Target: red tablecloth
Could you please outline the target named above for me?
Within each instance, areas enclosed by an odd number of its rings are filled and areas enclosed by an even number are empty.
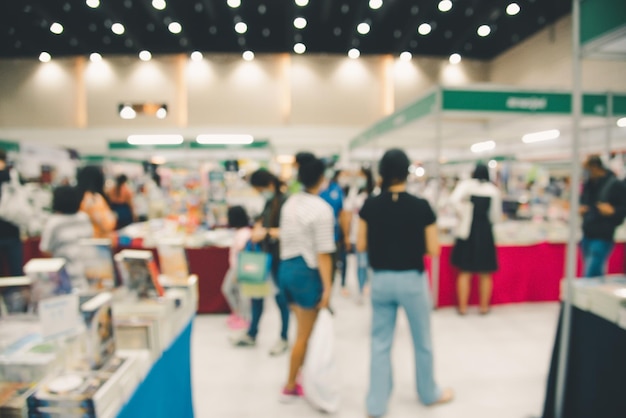
[[[222,294],[221,289],[223,279],[229,267],[229,249],[217,247],[205,247],[194,249],[190,248],[186,250],[190,272],[198,276],[199,296],[198,313],[228,313],[229,309],[228,305]]]
[[[494,276],[493,304],[500,304],[524,302],[558,301],[560,293],[560,282],[565,273],[566,244],[541,243],[536,245],[522,246],[499,246],[497,252],[499,264],[499,270]],[[456,304],[456,278],[458,271],[451,265],[450,261],[452,246],[443,246],[440,261],[440,274],[438,298],[438,306],[452,306]],[[609,261],[609,273],[614,274],[625,273],[625,243],[617,243]],[[470,304],[478,304],[478,280],[473,280]],[[579,276],[582,271],[579,259]]]

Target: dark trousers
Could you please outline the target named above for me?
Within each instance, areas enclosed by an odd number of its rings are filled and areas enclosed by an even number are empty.
[[[10,276],[23,276],[23,248],[21,240],[17,238],[4,238],[0,239],[0,263],[2,263],[0,273],[8,272]]]
[[[251,298],[251,312],[252,316],[248,334],[251,338],[255,339],[258,333],[259,323],[264,310],[264,298]],[[289,312],[288,302],[282,292],[279,289],[275,299],[280,311],[281,321],[282,323],[280,337],[284,340],[288,340]],[[272,279],[277,288],[280,289],[278,282],[278,268],[281,261],[275,257],[272,261]]]

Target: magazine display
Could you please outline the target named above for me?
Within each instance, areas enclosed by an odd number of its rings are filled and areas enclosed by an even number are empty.
[[[10,314],[18,314],[28,312],[31,307],[31,279],[24,276],[12,277],[0,278],[0,316],[6,316]]]
[[[7,382],[0,382],[0,417],[7,418],[24,418],[28,416],[27,398],[33,394],[36,388],[33,384],[29,383]]]
[[[86,356],[87,362],[92,369],[98,369],[114,356],[115,349],[114,329],[112,311],[112,297],[110,293],[101,293],[81,305],[80,310],[86,326]]]
[[[161,272],[168,282],[177,283],[186,283],[189,273],[188,264],[182,239],[164,239],[159,241],[158,240],[157,249]]]
[[[148,250],[122,250],[120,253],[116,254],[115,259],[124,285],[132,292],[136,292],[139,298],[150,298],[159,297],[164,295],[164,291],[158,279],[159,273],[152,252]]]
[[[31,279],[31,303],[36,311],[37,303],[41,300],[54,296],[71,293],[72,285],[68,274],[65,268],[66,260],[61,258],[53,258],[45,259],[32,259],[25,264],[24,269],[25,274]]]
[[[84,273],[88,286],[89,290],[97,292],[105,290],[110,290],[114,288],[116,284],[115,279],[115,272],[112,249],[110,240],[106,239],[84,239],[80,241],[80,256],[81,262],[84,268]]]

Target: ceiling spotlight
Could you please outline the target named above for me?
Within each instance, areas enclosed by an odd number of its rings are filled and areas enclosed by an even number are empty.
[[[293,23],[295,28],[300,29],[302,29],[306,27],[307,25],[307,21],[305,18],[301,17],[296,17],[298,18],[295,18]]]
[[[298,6],[303,7],[307,6],[309,2],[309,0],[295,0],[295,4]]]
[[[195,51],[191,53],[191,57],[192,61],[193,61],[197,62],[202,60],[203,58],[203,54],[199,51]]]
[[[139,54],[139,58],[143,61],[150,61],[152,57],[152,55],[149,51],[145,50],[142,50]]]
[[[169,22],[168,29],[169,31],[174,34],[178,34],[182,31],[182,27],[180,23],[176,22],[171,22],[170,24]]]
[[[419,25],[418,29],[418,33],[421,35],[427,35],[431,32],[432,28],[430,24],[426,23],[423,23]]]
[[[253,60],[255,56],[253,52],[249,50],[243,52],[242,56],[244,60],[248,61],[252,61]]]
[[[438,9],[442,12],[447,12],[451,10],[453,5],[451,0],[441,0],[438,5]]]
[[[490,141],[481,142],[473,144],[470,148],[473,153],[480,153],[493,150],[496,146],[496,144],[494,141],[490,140]]]
[[[120,35],[124,34],[125,30],[125,27],[120,23],[113,23],[111,27],[112,32],[115,34]]]
[[[626,117],[625,117],[618,119],[616,123],[618,127],[626,127]]]
[[[499,163],[495,160],[490,160],[488,164],[488,167],[493,169],[497,168],[498,164]]]
[[[293,48],[294,52],[298,54],[302,54],[306,51],[306,47],[305,44],[301,43],[296,43]]]
[[[491,33],[491,29],[489,25],[481,25],[477,30],[477,34],[482,37],[486,37],[487,36]]]
[[[98,0],[86,0],[86,3],[88,7],[93,8],[98,8],[100,4],[100,1]]]
[[[522,142],[527,144],[545,141],[556,139],[560,136],[560,131],[556,129],[551,129],[553,130],[542,131],[523,135]]]
[[[461,55],[457,53],[452,53],[449,58],[449,62],[452,64],[457,64],[461,62]]]
[[[243,34],[247,32],[247,24],[243,22],[237,22],[235,26],[235,31],[240,34]]]
[[[167,109],[164,107],[160,107],[156,112],[156,117],[159,119],[165,119],[167,115]]]
[[[127,105],[123,106],[119,112],[121,118],[124,119],[128,120],[133,119],[137,116],[136,111],[130,106]]]
[[[227,2],[228,6],[232,8],[236,8],[240,7],[241,3],[241,0],[227,0]]]
[[[374,10],[376,10],[382,7],[383,3],[383,1],[381,0],[370,0],[369,3],[369,7]]]
[[[57,35],[62,33],[64,29],[62,25],[60,23],[56,22],[54,22],[50,27],[50,31],[55,34],[57,34]]]
[[[91,53],[89,58],[91,62],[100,62],[102,61],[102,57],[101,54],[94,52],[95,53]]]
[[[506,11],[506,13],[511,16],[513,16],[519,13],[521,9],[519,5],[516,3],[511,3],[507,6]]]
[[[400,60],[404,62],[408,62],[411,61],[412,57],[412,53],[408,51],[405,51],[400,54]]]
[[[44,63],[46,63],[50,61],[51,59],[51,55],[47,52],[41,52],[39,56],[39,60]]]
[[[163,10],[166,8],[166,4],[165,0],[152,0],[152,5],[154,9],[159,10]]]
[[[356,59],[360,57],[360,52],[358,49],[354,48],[353,48],[349,50],[348,53],[349,58],[354,59]]]
[[[357,30],[360,34],[364,35],[370,32],[370,25],[364,21],[357,26]]]
[[[423,177],[425,174],[425,169],[422,167],[419,167],[415,168],[415,175],[418,177]]]

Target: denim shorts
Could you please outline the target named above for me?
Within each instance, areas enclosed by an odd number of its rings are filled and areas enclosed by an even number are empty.
[[[288,304],[294,304],[305,309],[314,309],[320,301],[323,291],[323,286],[318,270],[310,268],[302,257],[297,257],[281,261],[278,274],[280,290],[286,297]]]

